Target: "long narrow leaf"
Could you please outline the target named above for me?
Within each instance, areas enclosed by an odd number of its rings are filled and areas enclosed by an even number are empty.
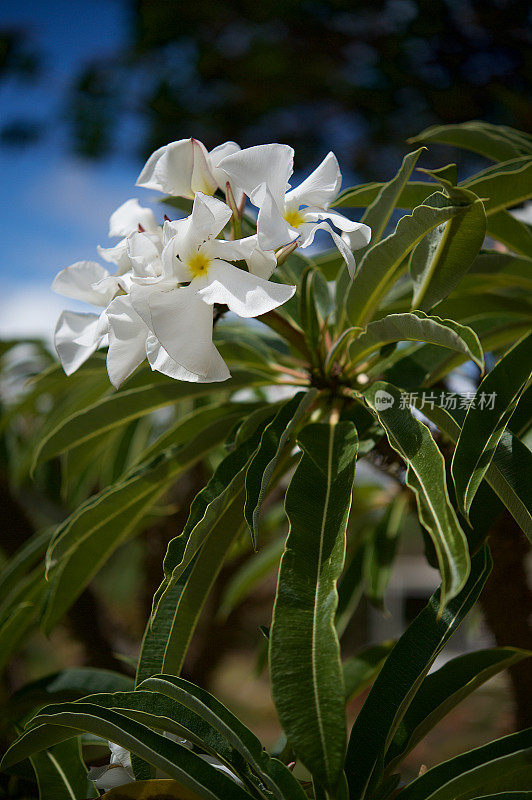
[[[327,790],[336,791],[342,773],[345,744],[345,719],[343,683],[338,640],[334,625],[338,597],[336,585],[342,570],[345,554],[345,533],[351,502],[357,446],[356,431],[351,422],[327,425],[316,423],[304,428],[298,439],[303,455],[290,484],[285,500],[290,529],[281,563],[270,638],[270,666],[273,698],[290,745],[318,782]]]
[[[469,553],[466,537],[459,524],[448,495],[444,459],[429,430],[420,420],[414,417],[408,407],[402,407],[400,390],[390,384],[376,381],[365,394],[369,407],[374,411],[385,430],[391,447],[402,457],[407,466],[406,482],[415,493],[421,522],[430,535],[435,547],[442,579],[441,606],[457,595],[465,584],[469,571]]]
[[[351,800],[362,800],[369,785],[375,786],[382,776],[385,754],[408,708],[435,659],[476,602],[491,569],[491,561],[488,549],[484,548],[473,558],[471,572],[467,583],[459,594],[441,612],[440,589],[431,597],[428,604],[409,626],[386,660],[351,731],[345,767],[350,789]]]
[[[475,494],[491,462],[494,453],[522,393],[526,387],[532,373],[532,333],[520,340],[520,341],[502,357],[479,385],[474,403],[469,407],[454,454],[451,467],[458,503],[462,512],[467,517]]]

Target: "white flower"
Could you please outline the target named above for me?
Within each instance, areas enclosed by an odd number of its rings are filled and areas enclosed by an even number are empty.
[[[190,138],[173,142],[158,149],[151,155],[139,176],[136,185],[157,190],[169,195],[193,199],[196,191],[212,196],[218,187],[224,192],[228,177],[219,167],[220,161],[227,156],[241,149],[235,142],[226,142],[208,152],[204,145],[196,139]],[[238,203],[242,193],[232,184],[233,193]]]
[[[125,201],[110,217],[109,235],[124,237],[114,248],[98,248],[100,255],[109,262],[114,263],[117,268],[113,275],[96,261],[79,261],[58,273],[52,284],[52,289],[61,295],[105,309],[99,314],[65,311],[60,315],[55,332],[55,346],[66,374],[70,375],[81,366],[100,345],[108,330],[107,308],[117,294],[126,291],[130,281],[130,273],[140,277],[161,275],[160,254],[162,247],[162,227],[157,225],[154,214],[150,209],[141,207],[136,199]]]
[[[158,225],[152,210],[141,206],[137,199],[130,199],[120,206],[111,216],[109,222],[109,237],[113,238],[120,237],[120,241],[112,247],[106,248],[98,246],[98,253],[103,259],[117,265],[117,274],[124,274],[131,268],[128,251],[128,237],[135,232],[144,232],[155,241],[162,241],[162,227]]]
[[[124,748],[109,741],[109,746],[111,753],[110,763],[101,767],[90,768],[87,778],[95,783],[96,788],[104,791],[108,791],[116,787],[132,783],[135,779],[132,767],[130,753]],[[200,758],[211,764],[214,768],[226,774],[234,781],[242,786],[243,784],[234,772],[227,767],[215,757],[205,754],[198,754]],[[162,732],[165,737],[188,749],[192,749],[192,744],[185,739],[167,732]],[[158,769],[155,777],[162,778],[167,778],[170,776]]]
[[[111,756],[109,765],[90,769],[87,775],[88,779],[94,782],[96,788],[107,791],[116,787],[131,783],[135,781],[134,775],[131,764],[131,757],[129,752],[124,748],[109,741],[109,747],[111,751]]]
[[[133,279],[129,288],[132,306],[170,357],[182,367],[203,379],[215,373],[215,380],[223,380],[219,354],[212,341],[214,304],[222,304],[241,317],[254,317],[268,312],[290,299],[295,291],[295,287],[273,283],[236,267],[228,262],[243,259],[249,254],[249,246],[236,241],[227,241],[216,238],[231,218],[231,209],[221,201],[199,192],[195,196],[192,213],[188,218],[174,222],[166,222],[164,228],[165,246],[162,253],[162,274],[160,279]],[[227,378],[229,373],[224,363]]]
[[[371,235],[369,227],[362,223],[352,221],[329,207],[339,193],[342,178],[336,157],[331,151],[316,169],[296,188],[290,189],[289,180],[293,172],[294,151],[290,146],[279,144],[268,144],[248,148],[226,156],[220,164],[230,180],[240,186],[259,210],[257,222],[258,244],[264,250],[273,249],[298,239],[299,247],[305,248],[311,244],[317,230],[323,229],[329,232],[348,266],[351,276],[355,270],[355,262],[351,250],[360,248],[369,243]],[[343,237],[337,234],[330,223],[349,236],[350,248]]]

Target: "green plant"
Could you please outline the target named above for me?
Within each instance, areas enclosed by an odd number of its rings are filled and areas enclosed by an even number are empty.
[[[369,800],[529,796],[531,731],[518,732],[441,764],[404,786],[398,771],[405,756],[448,711],[492,675],[530,655],[520,648],[496,648],[462,655],[429,674],[437,656],[478,599],[492,566],[486,537],[504,509],[531,538],[529,381],[532,349],[530,290],[532,283],[532,232],[507,210],[532,196],[532,140],[524,134],[480,122],[425,130],[416,143],[443,142],[481,154],[494,164],[458,184],[454,164],[425,174],[427,181],[411,180],[424,147],[408,154],[393,180],[345,189],[334,208],[365,208],[361,221],[372,229],[372,242],[361,247],[354,277],[337,251],[308,260],[289,247],[277,253],[276,281],[298,285],[296,297],[259,317],[269,330],[219,319],[214,338],[233,375],[227,383],[180,383],[140,365],[116,393],[108,388],[103,359],[96,353],[68,382],[52,364],[8,413],[6,424],[31,409],[45,392],[57,401],[21,449],[23,466],[31,449],[37,484],[43,484],[47,464],[62,460],[64,497],[72,512],[54,530],[37,533],[4,565],[0,637],[5,662],[37,621],[49,633],[115,550],[145,529],[176,478],[200,462],[213,466],[212,477],[193,500],[185,526],[169,544],[138,661],[134,687],[118,674],[84,671],[66,676],[62,690],[28,686],[31,709],[19,692],[6,706],[11,733],[26,727],[4,756],[5,770],[31,759],[43,798],[93,796],[80,747],[86,733],[112,741],[130,751],[136,780],[152,780],[157,768],[183,787],[183,797]],[[267,630],[272,695],[288,742],[282,752],[270,756],[253,733],[209,693],[179,676],[203,606],[225,561],[244,548],[256,549],[226,589],[222,614],[244,600],[253,582],[280,563],[271,627]],[[365,583],[368,597],[381,608],[404,515],[415,502],[430,561],[441,570],[441,587],[392,648],[386,643],[342,664],[340,638]],[[384,503],[377,493],[368,498],[370,524],[359,524],[355,472],[357,457],[369,457],[398,480]],[[268,495],[273,513],[284,496],[290,531],[282,542],[275,526],[263,548],[260,507]],[[465,363],[478,386],[469,405],[450,393],[447,380]],[[372,688],[348,738],[344,699],[372,682]],[[252,222],[233,202],[232,232],[253,233]],[[298,781],[288,764],[300,761],[311,774],[311,782]],[[409,210],[387,234],[396,209]],[[190,210],[190,201],[170,197],[169,203]],[[163,407],[173,412],[170,423],[156,417]]]

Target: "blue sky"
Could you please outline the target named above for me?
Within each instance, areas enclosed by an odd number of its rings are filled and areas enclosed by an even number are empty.
[[[128,31],[125,7],[119,0],[27,0],[23,3],[10,1],[2,3],[2,25],[24,28],[44,58],[44,75],[34,85],[13,80],[0,85],[0,117],[4,123],[14,118],[28,116],[46,122],[48,131],[42,142],[23,148],[0,148],[0,223],[3,243],[0,270],[2,289],[0,296],[0,336],[50,334],[60,310],[71,302],[54,294],[49,288],[54,275],[61,269],[77,260],[97,258],[96,244],[107,244],[108,217],[116,207],[134,195],[146,203],[150,193],[134,188],[134,182],[142,164],[132,160],[116,159],[93,163],[79,159],[68,153],[64,130],[60,123],[64,94],[71,78],[91,58],[113,52]]]

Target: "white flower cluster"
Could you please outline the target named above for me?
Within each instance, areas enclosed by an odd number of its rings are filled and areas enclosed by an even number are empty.
[[[212,340],[214,304],[222,304],[241,317],[256,317],[275,309],[293,296],[295,287],[268,281],[277,264],[276,249],[288,246],[309,247],[318,229],[328,230],[353,275],[355,266],[352,250],[368,244],[371,235],[368,226],[353,221],[328,208],[340,191],[341,174],[335,155],[330,152],[316,170],[296,188],[290,188],[289,180],[293,171],[293,149],[283,144],[262,145],[241,150],[237,144],[228,141],[210,152],[196,139],[184,139],[160,148],[149,158],[136,184],[169,195],[193,199],[191,216],[159,225],[150,209],[141,207],[136,199],[129,200],[111,215],[109,235],[121,239],[113,248],[97,248],[101,257],[115,267],[113,274],[95,261],[79,261],[57,274],[52,288],[60,294],[103,308],[100,314],[62,312],[55,331],[55,346],[67,375],[73,372],[108,338],[107,366],[111,382],[117,387],[147,358],[151,368],[176,379],[197,382],[225,381],[231,374]],[[219,189],[242,209],[246,196],[258,210],[256,234],[235,240],[219,239],[234,214],[231,207],[213,195]],[[246,262],[248,271],[230,262]]]

